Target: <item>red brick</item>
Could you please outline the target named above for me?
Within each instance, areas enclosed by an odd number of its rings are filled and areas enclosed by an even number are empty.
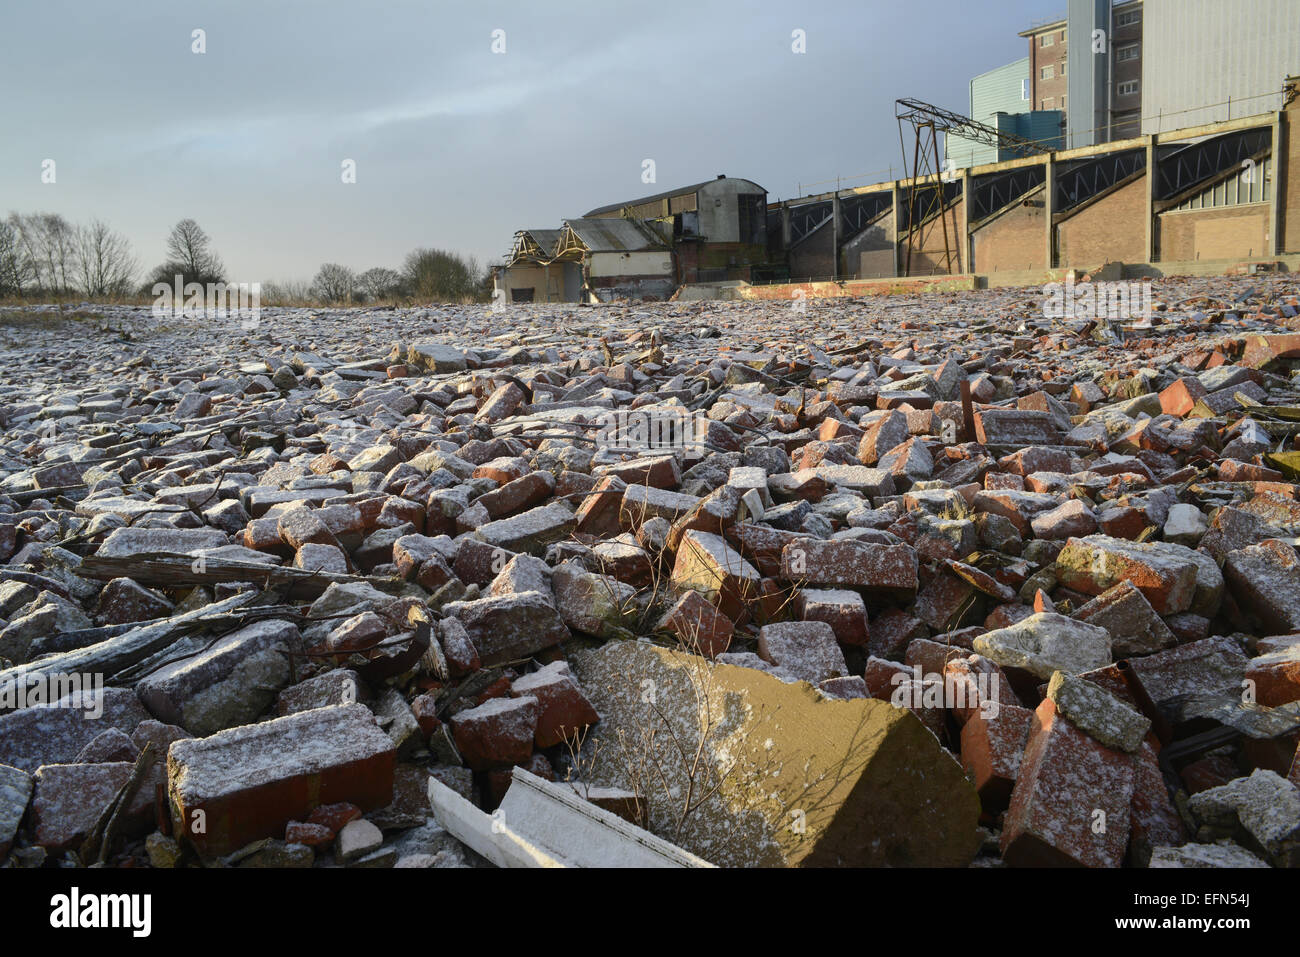
[[[453,736],[456,746],[467,766],[475,770],[486,770],[496,767],[505,767],[526,761],[532,753],[538,723],[539,703],[536,697],[494,698],[479,706],[459,712],[452,719]]]
[[[102,813],[131,775],[134,765],[128,761],[96,764],[56,764],[43,766],[36,772],[29,814],[36,844],[52,850],[76,849],[90,833]],[[129,836],[145,833],[154,822],[154,785],[147,779],[131,803],[122,819],[123,833]]]
[[[987,716],[976,710],[963,726],[960,737],[961,762],[971,775],[986,813],[995,814],[1007,807],[1019,772],[1023,753],[1033,721],[1033,712],[1017,706],[1004,706],[994,715]]]
[[[908,545],[877,545],[844,540],[838,541],[809,539],[787,544],[782,551],[781,578],[787,581],[811,584],[897,591],[914,591],[919,583],[916,551]]]
[[[1187,842],[1188,836],[1181,819],[1171,800],[1158,764],[1157,756],[1150,743],[1144,742],[1135,762],[1134,790],[1131,809],[1132,821],[1131,842],[1145,852],[1157,846],[1180,846]]]
[[[869,633],[866,607],[860,595],[853,591],[845,590],[803,589],[797,594],[796,609],[802,620],[823,622],[831,626],[840,644],[863,646],[867,645]]]
[[[233,728],[205,738],[176,741],[168,756],[169,793],[175,834],[186,837],[203,855],[221,856],[262,837],[280,837],[290,820],[303,820],[319,805],[347,801],[366,811],[387,806],[392,800],[396,748],[364,705],[355,704],[311,710],[252,725]]]
[[[1013,866],[1059,866],[1118,867],[1124,859],[1130,836],[1130,807],[1134,790],[1135,768],[1133,756],[1107,748],[1057,714],[1049,698],[1037,708],[1004,824],[1001,842],[1003,861]]]
[[[510,693],[516,697],[531,696],[537,699],[538,710],[534,740],[538,748],[547,748],[573,737],[582,730],[598,721],[600,717],[582,692],[569,670],[567,663],[561,661],[552,663],[513,682]]]
[[[1186,416],[1195,405],[1197,400],[1206,395],[1208,391],[1196,377],[1184,377],[1178,379],[1159,393],[1161,408],[1164,413],[1181,417]]]
[[[734,624],[697,591],[688,589],[677,602],[657,623],[657,630],[671,633],[693,650],[709,658],[713,658],[726,651],[730,644],[734,631]]]

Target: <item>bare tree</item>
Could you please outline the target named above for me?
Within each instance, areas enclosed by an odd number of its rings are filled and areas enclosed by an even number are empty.
[[[0,296],[19,296],[23,294],[27,286],[33,282],[35,271],[34,266],[24,247],[22,233],[16,222],[17,218],[16,214],[7,221],[0,220]]]
[[[260,299],[262,304],[272,306],[297,306],[309,304],[313,298],[312,288],[310,282],[303,280],[290,280],[284,281],[268,280],[262,282]]]
[[[169,235],[167,242],[167,249],[169,260],[180,264],[186,272],[218,277],[214,281],[220,281],[224,271],[224,266],[212,246],[210,238],[193,219],[187,218],[177,223]]]
[[[328,302],[345,302],[350,301],[356,289],[356,276],[350,268],[338,264],[328,263],[322,266],[313,281],[312,286],[314,293],[322,300]]]
[[[357,278],[357,286],[369,300],[376,300],[396,295],[399,291],[402,281],[402,276],[394,270],[384,267],[375,267],[362,272]]]
[[[182,284],[197,283],[202,285],[225,282],[225,267],[220,258],[212,247],[211,239],[193,219],[186,218],[177,223],[170,232],[166,241],[167,261],[152,271],[146,283],[147,288],[158,283],[173,285],[176,276],[180,274]]]
[[[87,297],[102,296],[119,296],[128,292],[133,278],[138,269],[138,264],[125,237],[115,232],[106,223],[97,220],[77,228],[75,236],[75,273],[78,286]]]
[[[32,272],[31,280],[41,291],[49,293],[63,293],[71,290],[73,265],[76,253],[76,228],[59,214],[39,213],[20,215],[15,213],[10,215],[10,222],[15,227]]]

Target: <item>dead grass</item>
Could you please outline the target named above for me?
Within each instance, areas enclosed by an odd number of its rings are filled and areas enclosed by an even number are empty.
[[[106,321],[101,313],[84,310],[77,310],[54,312],[0,307],[0,326],[13,329],[29,329],[58,327],[69,322]]]

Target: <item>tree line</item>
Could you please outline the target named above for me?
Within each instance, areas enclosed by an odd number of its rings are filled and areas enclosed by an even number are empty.
[[[0,222],[0,298],[43,300],[80,296],[87,298],[120,299],[150,296],[155,283],[173,286],[178,274],[183,284],[227,283],[227,271],[209,236],[194,219],[183,219],[172,228],[165,241],[166,260],[141,278],[140,265],[127,238],[98,219],[78,225],[55,213],[11,214]],[[263,283],[262,302],[352,304],[371,302],[437,301],[450,302],[484,301],[490,298],[491,276],[472,258],[441,249],[418,248],[407,255],[400,269],[376,266],[359,273],[335,262],[322,265],[311,282]]]
[[[408,254],[399,270],[383,267],[374,267],[358,273],[346,266],[328,262],[319,269],[309,288],[312,298],[326,303],[348,303],[390,301],[429,301],[452,302],[486,301],[491,295],[491,273],[481,268],[474,257],[464,257],[454,252],[420,247]]]
[[[95,220],[85,224],[72,224],[59,214],[43,213],[23,214],[14,213],[0,222],[0,297],[43,298],[80,294],[90,297],[120,298],[134,292],[134,281],[139,268],[128,240],[101,221]]]

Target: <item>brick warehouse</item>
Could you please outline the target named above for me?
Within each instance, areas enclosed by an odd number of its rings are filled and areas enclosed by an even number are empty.
[[[772,259],[788,261],[792,281],[879,279],[944,274],[944,224],[952,251],[960,256],[960,274],[983,277],[990,282],[1035,281],[1033,274],[1062,269],[1093,269],[1111,261],[1155,273],[1188,271],[1225,272],[1239,264],[1300,254],[1300,137],[1300,81],[1292,75],[1283,84],[1280,109],[1233,120],[967,168],[951,176],[898,180],[768,205]],[[913,243],[910,271],[906,246],[909,189],[931,190],[944,186],[943,222],[937,213],[921,224]]]

